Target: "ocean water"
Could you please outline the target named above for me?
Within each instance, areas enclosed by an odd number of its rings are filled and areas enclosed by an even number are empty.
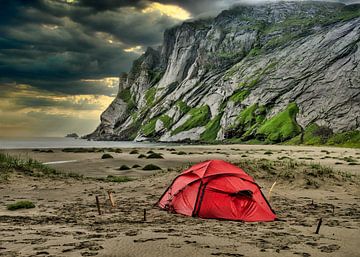
[[[0,138],[0,149],[22,149],[45,148],[88,148],[92,147],[101,148],[130,148],[153,147],[157,147],[166,146],[170,144],[154,143],[143,142],[121,141],[89,141],[82,139],[67,138],[55,137],[34,137],[32,138]]]

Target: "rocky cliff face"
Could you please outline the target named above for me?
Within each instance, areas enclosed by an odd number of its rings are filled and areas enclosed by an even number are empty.
[[[207,141],[222,140],[237,141],[260,140],[270,142],[281,142],[291,139],[309,129],[335,133],[360,129],[360,6],[320,2],[286,2],[261,5],[242,5],[220,13],[216,18],[186,22],[165,32],[163,45],[158,49],[148,49],[145,54],[135,61],[130,73],[121,77],[118,96],[101,116],[101,124],[88,138],[107,140],[140,140],[149,139],[163,141]]]

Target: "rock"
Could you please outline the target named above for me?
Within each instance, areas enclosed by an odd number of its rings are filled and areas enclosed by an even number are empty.
[[[64,137],[71,138],[79,138],[78,134],[74,133],[70,133],[68,134]]]
[[[189,21],[165,31],[163,45],[158,49],[149,48],[144,55],[135,61],[132,70],[120,79],[119,94],[101,116],[101,122],[97,129],[86,137],[97,140],[126,140],[195,141],[202,140],[202,133],[212,134],[210,138],[220,140],[238,138],[254,139],[272,141],[277,136],[260,134],[260,127],[269,126],[272,118],[280,114],[287,115],[286,111],[290,104],[296,103],[296,113],[289,113],[285,120],[300,125],[303,131],[310,123],[326,127],[336,133],[355,130],[360,130],[360,73],[359,69],[360,53],[360,6],[336,3],[300,2],[282,2],[256,5],[241,5],[222,12],[216,17],[203,20]],[[206,126],[199,119],[199,126],[177,133],[171,133],[189,119],[189,111],[205,105],[209,106],[210,112]],[[143,129],[146,124],[148,133],[144,136]],[[167,115],[166,123],[160,118]]]

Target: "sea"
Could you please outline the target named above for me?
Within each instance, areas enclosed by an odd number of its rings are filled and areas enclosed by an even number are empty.
[[[142,142],[124,141],[90,141],[83,139],[55,137],[32,137],[30,138],[20,137],[18,138],[0,138],[0,149],[26,149],[61,148],[120,148],[134,148],[157,147],[164,147],[169,146],[169,144],[161,143]]]

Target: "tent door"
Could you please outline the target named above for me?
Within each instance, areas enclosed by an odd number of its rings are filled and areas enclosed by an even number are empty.
[[[192,215],[194,217],[198,216],[198,214],[200,210],[204,196],[205,190],[207,186],[208,183],[203,184],[201,180],[200,184],[196,200],[194,208]]]

